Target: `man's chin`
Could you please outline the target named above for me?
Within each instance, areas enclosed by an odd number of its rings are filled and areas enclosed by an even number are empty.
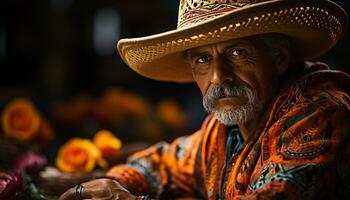
[[[226,104],[228,105],[216,106],[215,111],[215,112],[228,113],[233,112],[231,113],[235,112],[238,112],[239,109],[243,107],[243,105],[231,104]]]
[[[220,110],[213,111],[213,112],[220,123],[221,123],[227,126],[237,125],[246,123],[254,117],[254,114],[253,109],[246,106],[239,106],[241,107],[229,108],[223,108]]]

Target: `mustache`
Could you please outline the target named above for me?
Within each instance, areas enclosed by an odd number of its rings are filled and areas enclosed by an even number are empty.
[[[256,100],[256,95],[254,91],[249,87],[245,85],[242,84],[238,85],[234,83],[236,82],[230,81],[226,81],[228,82],[224,82],[221,86],[217,85],[214,86],[204,95],[203,100],[203,105],[206,111],[209,112],[214,110],[217,102],[220,98],[227,97],[235,97],[233,96],[240,97],[245,97],[248,99],[248,103],[252,103]]]

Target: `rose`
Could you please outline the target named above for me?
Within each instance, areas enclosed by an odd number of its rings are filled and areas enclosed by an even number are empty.
[[[5,108],[2,115],[2,125],[6,136],[16,139],[20,141],[29,141],[33,139],[43,146],[54,138],[54,132],[47,120],[42,117],[36,110],[33,104],[29,100],[25,99],[13,99]]]
[[[38,171],[46,165],[47,161],[45,157],[31,151],[27,151],[17,156],[17,157],[14,162],[13,165],[12,169],[17,172],[20,173],[25,172],[31,174],[29,173],[34,173]]]
[[[0,199],[8,199],[6,200],[16,199],[17,194],[22,191],[24,186],[24,182],[22,178],[17,174],[5,174],[0,177]]]
[[[93,140],[93,142],[101,152],[102,153],[102,157],[107,160],[111,160],[117,157],[119,153],[122,146],[122,142],[109,131],[107,130],[102,130],[98,132],[97,132]]]
[[[86,139],[74,138],[70,140],[59,149],[58,155],[56,159],[56,164],[59,169],[65,172],[76,173],[91,172],[97,164],[103,167],[106,166],[106,162],[102,158],[101,153],[97,147],[93,143]]]
[[[36,141],[42,146],[44,146],[48,144],[48,143],[54,139],[55,135],[55,134],[51,126],[47,121],[47,120],[42,117],[41,118],[38,133],[37,133],[35,138],[33,139]]]
[[[25,99],[15,99],[8,104],[5,108],[2,114],[2,125],[4,133],[6,136],[22,141],[28,141],[32,139],[36,135],[39,128],[40,122],[40,116],[37,112],[33,105],[29,100]]]
[[[164,99],[157,105],[156,110],[157,117],[164,123],[169,126],[173,128],[181,129],[185,128],[186,124],[186,116],[184,112],[175,100],[171,99]]]
[[[131,117],[133,119],[143,119],[148,116],[150,110],[150,106],[148,102],[142,97],[117,88],[112,88],[107,90],[106,90],[101,98],[96,104],[93,111],[96,117],[101,120],[109,122],[118,122],[123,119]]]

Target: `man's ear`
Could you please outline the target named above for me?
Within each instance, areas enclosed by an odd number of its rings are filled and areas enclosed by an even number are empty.
[[[291,56],[289,46],[281,46],[280,49],[279,53],[276,56],[275,63],[278,73],[278,74],[282,76],[287,70],[290,64],[291,60]]]

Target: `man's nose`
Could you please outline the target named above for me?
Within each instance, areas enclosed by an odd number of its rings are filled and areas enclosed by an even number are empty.
[[[229,66],[229,64],[222,59],[224,58],[215,58],[213,61],[212,75],[212,79],[211,81],[213,84],[220,85],[226,81],[232,81],[233,79],[232,71],[230,70],[231,66]]]

